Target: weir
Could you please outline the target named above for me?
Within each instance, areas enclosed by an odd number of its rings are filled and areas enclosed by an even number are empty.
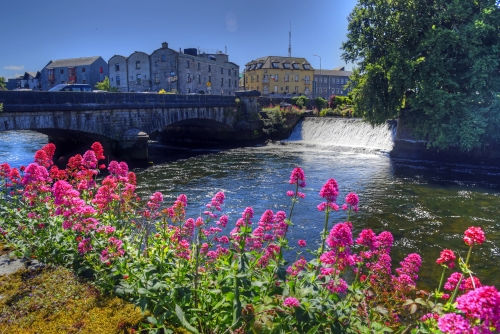
[[[316,117],[306,117],[297,124],[289,137],[287,141],[307,144],[337,146],[364,148],[390,152],[393,148],[397,129],[397,121],[389,121],[381,125],[373,126],[361,119],[348,118]]]

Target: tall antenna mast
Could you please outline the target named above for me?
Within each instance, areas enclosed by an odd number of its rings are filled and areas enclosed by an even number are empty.
[[[291,57],[291,21],[290,19],[290,24],[289,39],[289,44],[288,53],[288,57]]]

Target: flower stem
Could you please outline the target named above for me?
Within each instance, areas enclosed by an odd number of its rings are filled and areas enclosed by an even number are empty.
[[[438,300],[438,296],[437,296],[440,292],[444,281],[445,271],[446,271],[446,267],[443,267],[443,269],[440,281],[439,286],[437,290],[435,302],[436,304]]]
[[[449,302],[452,304],[458,292],[458,290],[460,286],[463,279],[464,275],[462,274],[455,288],[451,298]],[[468,265],[469,261],[473,246],[471,245],[469,249],[465,263],[465,267],[468,268]]]

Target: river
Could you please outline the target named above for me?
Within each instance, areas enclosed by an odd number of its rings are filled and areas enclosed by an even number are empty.
[[[441,250],[447,248],[459,251],[464,258],[468,250],[462,239],[464,231],[470,226],[482,226],[488,240],[483,245],[475,247],[471,260],[471,268],[481,279],[484,284],[500,285],[500,168],[491,166],[391,159],[387,153],[391,148],[394,129],[381,127],[373,129],[354,120],[328,119],[307,119],[298,125],[287,141],[254,147],[226,149],[191,149],[170,147],[155,143],[151,143],[150,156],[153,164],[147,168],[136,168],[140,196],[145,198],[155,191],[161,191],[168,206],[182,192],[188,196],[188,213],[194,218],[204,211],[204,206],[218,190],[226,193],[224,209],[233,224],[245,207],[252,206],[256,212],[255,223],[266,209],[289,211],[291,202],[285,191],[293,189],[288,183],[291,170],[297,166],[303,167],[306,177],[305,198],[296,205],[290,232],[291,246],[299,239],[306,239],[310,247],[316,249],[324,221],[324,214],[315,208],[321,201],[318,192],[327,179],[335,177],[340,187],[339,204],[350,190],[359,194],[361,210],[352,217],[355,235],[365,228],[371,228],[377,233],[387,230],[393,233],[395,240],[393,251],[394,268],[409,253],[418,252],[423,258],[420,280],[423,288],[436,288],[442,270],[435,262]],[[1,158],[15,166],[31,162],[36,150],[47,141],[47,137],[33,132],[0,132]],[[345,221],[346,213],[340,210],[331,216],[331,223]]]

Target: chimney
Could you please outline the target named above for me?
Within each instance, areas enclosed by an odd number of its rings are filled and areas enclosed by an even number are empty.
[[[162,42],[162,48],[168,48],[168,43],[166,42]]]

